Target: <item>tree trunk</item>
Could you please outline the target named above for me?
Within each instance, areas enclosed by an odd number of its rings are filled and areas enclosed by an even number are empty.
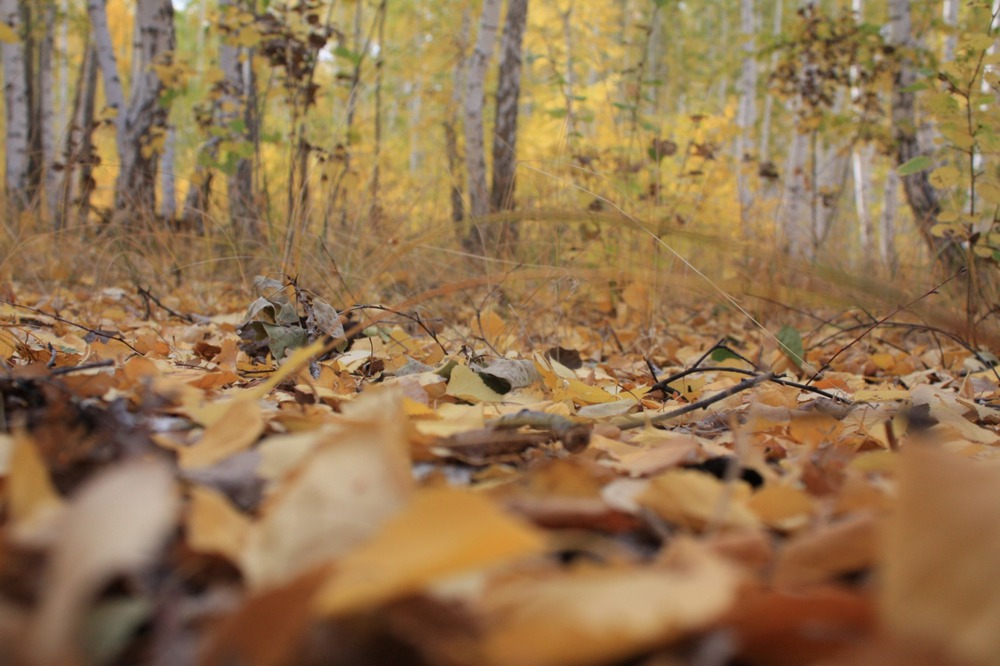
[[[770,143],[774,96],[768,91],[765,97],[759,148],[759,160],[763,164],[770,160]],[[781,34],[782,20],[783,0],[774,0],[774,11],[772,31],[772,36],[776,37]],[[774,72],[776,68],[779,54],[775,51],[771,54],[769,72]]]
[[[944,0],[942,7],[942,20],[944,25],[951,31],[946,35],[942,57],[943,62],[949,62],[953,60],[957,41],[957,34],[953,31],[957,28],[959,7],[959,0]]]
[[[247,149],[258,142],[258,121],[256,109],[256,83],[252,66],[253,53],[250,48],[228,43],[224,39],[220,46],[220,66],[223,71],[222,94],[219,99],[221,105],[216,111],[223,127],[232,127],[239,118],[244,128],[230,139]],[[230,221],[236,237],[248,240],[262,240],[264,235],[259,213],[254,203],[254,189],[253,184],[254,162],[252,158],[241,156],[236,160],[234,168],[227,179]],[[220,0],[220,10],[233,5],[248,9],[253,5],[243,0]]]
[[[59,192],[59,175],[56,168],[55,105],[55,43],[56,9],[55,0],[46,0],[41,10],[41,18],[43,33],[38,46],[37,92],[36,111],[33,115],[36,124],[35,131],[38,137],[37,146],[39,157],[37,167],[40,171],[38,179],[45,203],[45,218],[51,222],[55,219]]]
[[[898,269],[898,258],[895,247],[896,220],[898,211],[897,194],[899,183],[899,177],[894,169],[890,169],[888,173],[884,187],[883,208],[880,225],[879,244],[879,251],[883,264],[889,271],[894,276]]]
[[[867,253],[872,249],[875,238],[874,222],[870,212],[870,185],[869,178],[873,149],[869,143],[860,144],[855,140],[851,156],[851,166],[854,200],[858,229],[859,254],[864,265],[868,263]],[[861,89],[856,85],[861,75],[857,65],[852,65],[849,71],[851,80],[850,97],[856,112],[861,101]],[[851,0],[851,8],[856,25],[863,23],[863,0]],[[862,123],[869,122],[863,114]]]
[[[92,174],[95,163],[93,140],[97,83],[97,62],[96,51],[92,43],[86,43],[72,113],[67,133],[60,190],[61,202],[56,211],[55,222],[57,229],[65,228],[70,224],[85,224],[90,207],[89,200],[95,185]]]
[[[902,165],[916,157],[927,154],[918,137],[915,109],[915,94],[912,88],[917,79],[912,58],[906,53],[916,46],[911,30],[910,0],[889,0],[889,33],[888,42],[901,54],[894,79],[891,110],[897,165]],[[902,177],[904,191],[918,231],[924,239],[932,256],[952,272],[964,265],[961,248],[949,239],[934,236],[931,231],[941,210],[937,193],[929,181],[927,170]]]
[[[508,0],[508,4],[502,40],[496,96],[496,114],[492,152],[493,162],[491,201],[491,209],[497,211],[514,209],[514,199],[518,110],[521,85],[522,45],[529,0]],[[504,221],[500,233],[501,245],[509,248],[516,242],[518,234],[517,222],[513,221]]]
[[[469,60],[466,85],[464,130],[465,136],[465,157],[469,188],[470,212],[473,224],[467,244],[469,248],[485,247],[485,238],[479,221],[489,213],[490,207],[486,176],[483,109],[486,72],[492,53],[499,22],[501,0],[484,0],[480,20],[477,41]]]
[[[450,190],[451,216],[458,237],[464,244],[468,236],[461,230],[461,224],[464,218],[464,201],[462,185],[463,180],[461,172],[462,157],[459,152],[457,127],[458,123],[458,111],[462,103],[462,92],[465,88],[468,60],[466,55],[471,21],[468,8],[463,11],[460,33],[456,40],[457,54],[453,75],[453,83],[450,101],[443,126],[445,137],[445,148],[451,184]]]
[[[5,107],[6,111],[5,180],[8,204],[16,210],[23,210],[29,203],[30,167],[29,136],[30,97],[24,41],[0,43],[0,55],[3,61]],[[23,30],[18,0],[0,0],[0,21],[20,35]]]
[[[167,127],[159,168],[160,172],[161,194],[160,215],[163,220],[173,224],[176,217],[176,193],[175,160],[176,128],[171,125]]]
[[[741,31],[743,38],[743,49],[744,55],[739,83],[739,104],[737,121],[740,131],[736,144],[736,163],[741,219],[745,237],[750,235],[750,209],[753,203],[753,195],[750,189],[746,167],[754,162],[751,155],[752,135],[756,119],[756,102],[757,68],[755,39],[756,33],[756,21],[754,0],[741,0]]]
[[[151,221],[156,213],[156,186],[159,157],[166,134],[167,108],[160,102],[164,86],[154,66],[165,64],[175,47],[174,13],[171,0],[137,0],[133,54],[137,75],[131,83],[130,101],[120,131],[119,155],[120,168],[115,187],[115,217],[127,224],[135,224],[142,220]]]

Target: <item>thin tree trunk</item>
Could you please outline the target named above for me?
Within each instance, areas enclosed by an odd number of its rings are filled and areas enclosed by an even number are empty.
[[[451,185],[450,189],[451,215],[457,236],[464,244],[467,236],[461,228],[464,217],[464,201],[462,185],[462,157],[459,152],[457,127],[459,109],[462,105],[462,93],[465,88],[465,78],[467,71],[467,62],[466,52],[468,44],[471,22],[470,11],[466,8],[463,12],[460,31],[456,41],[457,56],[453,72],[452,91],[449,105],[443,125],[445,137],[445,148]]]
[[[158,163],[166,133],[167,108],[160,102],[164,86],[154,66],[164,64],[164,58],[175,49],[174,11],[170,0],[138,0],[137,5],[133,57],[137,76],[131,83],[130,99],[121,130],[121,141],[119,145],[120,169],[115,188],[115,214],[123,223],[134,224],[141,220],[150,221],[156,212],[155,200]]]
[[[43,6],[41,20],[43,28],[43,35],[38,47],[37,103],[36,120],[40,157],[38,168],[40,168],[39,181],[45,203],[45,217],[51,223],[55,218],[55,210],[58,203],[59,176],[56,166],[57,151],[55,133],[55,49],[56,7],[55,0],[47,0]]]
[[[959,4],[959,0],[944,0],[942,7],[942,20],[945,26],[949,29],[949,33],[946,35],[942,57],[943,62],[949,62],[953,60],[957,43],[957,35],[955,31],[958,23]]]
[[[0,43],[0,55],[3,61],[5,108],[6,112],[5,163],[5,181],[8,204],[20,211],[29,205],[30,165],[29,144],[30,100],[25,47],[23,41]],[[0,21],[19,34],[23,31],[18,0],[0,0]]]
[[[469,60],[464,110],[465,153],[471,216],[473,223],[467,248],[484,247],[486,241],[479,221],[489,213],[489,193],[487,187],[484,141],[484,126],[483,111],[485,82],[488,64],[492,54],[500,16],[501,0],[484,0],[481,13],[477,41]]]
[[[87,6],[98,64],[102,74],[106,104],[114,114],[114,120],[116,128],[116,137],[119,147],[123,145],[125,138],[124,132],[126,113],[126,108],[123,88],[120,77],[113,43],[110,32],[105,5],[105,0],[87,0]]]
[[[753,203],[753,194],[750,188],[746,166],[752,163],[751,148],[753,131],[756,119],[756,88],[757,84],[756,35],[756,20],[754,0],[741,0],[741,31],[743,38],[743,50],[744,54],[739,85],[739,104],[737,121],[740,131],[736,144],[736,164],[741,217],[744,236],[750,236],[750,209]]]
[[[381,47],[375,62],[374,119],[374,144],[372,173],[369,190],[370,196],[368,219],[370,224],[377,223],[381,216],[379,199],[380,191],[380,164],[382,145],[382,92],[383,84],[385,43],[385,29],[387,6],[387,0],[381,0],[378,9],[378,42]]]
[[[497,211],[514,209],[518,105],[521,87],[522,45],[528,9],[528,0],[508,0],[503,37],[501,41],[498,82],[496,94],[496,116],[492,151],[493,163],[491,201],[491,209]],[[500,231],[501,247],[510,248],[515,244],[518,236],[518,229],[516,221],[504,221]]]
[[[770,148],[772,117],[773,111],[774,97],[769,91],[765,97],[764,109],[761,127],[759,158],[762,165],[770,161]],[[782,20],[783,0],[774,0],[774,13],[772,31],[772,36],[776,37],[781,34]],[[771,56],[768,72],[773,72],[777,64],[778,54],[776,50]]]
[[[873,147],[867,143],[859,145],[856,140],[852,148],[851,161],[852,179],[855,208],[858,227],[859,254],[863,261],[873,244],[875,236],[874,222],[870,210],[870,189],[869,176]],[[852,85],[850,91],[851,102],[856,106],[861,100],[861,91],[857,84],[860,74],[857,65],[852,65],[849,72]],[[863,22],[863,0],[852,0],[851,7],[855,22],[859,24]],[[867,118],[863,117],[862,122],[867,122]]]
[[[88,42],[85,47],[72,113],[67,133],[64,154],[64,166],[62,171],[61,202],[56,211],[55,223],[57,229],[65,228],[70,224],[86,224],[90,206],[90,197],[95,185],[92,175],[94,160],[93,132],[95,128],[95,112],[98,69],[96,51],[93,44]]]
[[[894,79],[891,111],[897,164],[902,165],[916,157],[927,154],[918,137],[915,108],[915,94],[912,87],[916,80],[913,60],[906,53],[914,47],[915,41],[911,32],[910,4],[908,0],[889,0],[889,43],[895,47],[898,53],[902,53]],[[917,228],[935,259],[942,262],[948,271],[955,271],[964,264],[961,249],[948,239],[935,236],[930,232],[941,210],[937,193],[929,181],[927,170],[902,177],[904,191]]]
[[[880,224],[879,245],[879,252],[883,264],[889,271],[891,276],[898,271],[898,258],[895,248],[896,220],[898,213],[898,199],[899,177],[894,169],[890,169],[884,185],[883,208]]]
[[[175,162],[176,127],[170,124],[167,128],[159,166],[161,189],[161,196],[160,215],[163,220],[173,223],[176,217],[176,183],[174,166]]]

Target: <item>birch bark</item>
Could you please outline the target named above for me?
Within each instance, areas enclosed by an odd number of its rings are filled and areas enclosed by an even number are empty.
[[[23,41],[3,42],[0,46],[0,56],[3,60],[4,94],[6,117],[5,180],[8,203],[18,210],[26,208],[29,203],[30,168],[29,149],[29,124],[30,104],[26,57]],[[21,33],[22,25],[18,0],[0,0],[0,20],[17,33]]]
[[[501,0],[484,0],[479,25],[477,40],[468,64],[464,110],[465,155],[467,171],[470,211],[474,226],[473,233],[480,234],[479,221],[489,213],[489,196],[487,186],[484,141],[484,124],[483,113],[486,72],[492,53],[498,27],[501,5]]]

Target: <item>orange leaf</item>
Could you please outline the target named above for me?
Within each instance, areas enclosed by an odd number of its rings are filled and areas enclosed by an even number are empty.
[[[476,569],[493,566],[542,551],[546,540],[541,533],[509,516],[482,495],[450,488],[432,488],[419,491],[407,508],[387,523],[374,539],[342,559],[333,575],[320,590],[314,602],[315,608],[321,614],[338,614],[376,605],[390,599],[421,591],[435,580]]]
[[[201,438],[195,445],[178,450],[180,466],[188,469],[209,466],[250,447],[263,433],[265,422],[259,406],[256,402],[240,400],[231,403],[225,411],[223,416],[205,430]]]

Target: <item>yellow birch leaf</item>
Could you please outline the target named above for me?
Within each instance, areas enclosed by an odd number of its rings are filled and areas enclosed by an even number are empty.
[[[505,397],[488,387],[480,376],[466,366],[458,365],[452,369],[446,394],[474,403],[489,402],[503,402]]]
[[[226,497],[217,491],[201,486],[192,486],[190,493],[190,503],[187,521],[186,540],[191,549],[197,552],[221,555],[234,563],[239,563],[250,522],[245,516],[232,506]]]
[[[52,482],[49,473],[33,439],[24,431],[15,431],[13,449],[10,456],[6,492],[8,513],[14,522],[21,522],[42,511],[57,508],[63,503]]]
[[[342,406],[344,421],[317,437],[318,446],[302,459],[287,481],[271,495],[257,522],[250,528],[242,560],[242,567],[250,587],[257,589],[283,584],[307,570],[344,554],[372,537],[383,523],[403,507],[412,491],[413,483],[406,433],[406,419],[400,406],[401,396],[395,390],[370,390],[356,400]]]
[[[806,524],[814,512],[814,505],[810,496],[802,490],[785,485],[768,485],[754,493],[747,501],[747,507],[758,516],[762,522],[770,527],[781,530],[794,530]]]
[[[687,529],[700,531],[710,525],[729,528],[754,528],[759,526],[759,518],[745,505],[751,489],[746,484],[738,481],[727,484],[708,474],[694,470],[672,469],[652,479],[647,489],[637,498],[640,504],[653,510],[663,519]]]
[[[180,466],[187,469],[209,466],[250,447],[264,431],[265,421],[257,402],[235,401],[228,406],[221,418],[206,429],[198,442],[191,446],[178,451]]]
[[[727,611],[736,600],[741,576],[729,563],[693,541],[681,538],[674,542],[667,553],[667,562],[649,567],[630,567],[578,569],[562,575],[507,584],[488,595],[488,619],[484,644],[489,664],[567,665],[581,666],[622,662],[706,626]]]
[[[421,591],[436,580],[476,569],[495,566],[504,562],[543,552],[546,541],[542,533],[510,516],[482,495],[452,488],[429,488],[419,492],[405,509],[387,523],[373,539],[341,559],[333,575],[321,588],[314,601],[314,610],[323,615],[340,614],[372,606],[405,595]]]
[[[1000,648],[996,628],[1000,626],[1000,598],[994,584],[1000,577],[1000,467],[968,460],[929,446],[907,446],[900,455],[895,508],[888,521],[882,538],[881,611],[886,627],[899,637],[937,647],[963,664],[1000,664]]]

